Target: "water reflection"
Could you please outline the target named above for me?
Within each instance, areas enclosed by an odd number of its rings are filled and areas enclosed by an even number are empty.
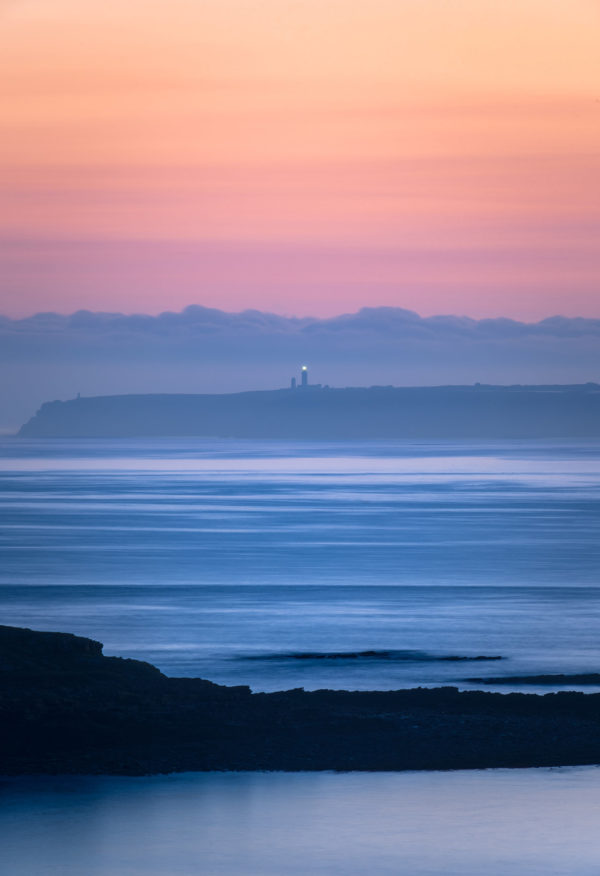
[[[144,778],[56,778],[4,781],[0,793],[0,841],[5,872],[11,876],[54,874],[68,876],[164,876],[196,874],[230,876],[350,876],[483,876],[597,876],[600,851],[596,817],[600,804],[600,769],[588,767],[547,770],[511,770],[441,773],[371,774],[191,774]]]

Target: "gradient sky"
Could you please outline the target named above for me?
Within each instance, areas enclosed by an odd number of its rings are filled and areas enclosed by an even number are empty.
[[[426,314],[447,313],[536,319],[553,314],[600,316],[600,52],[600,2],[593,0],[126,0],[0,0],[0,206],[1,312],[11,315],[80,309],[157,312],[196,303],[235,311],[249,307],[289,314],[334,314],[367,305],[398,305]]]

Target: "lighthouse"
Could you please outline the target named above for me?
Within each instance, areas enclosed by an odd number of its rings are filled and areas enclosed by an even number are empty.
[[[308,369],[306,365],[302,365],[301,370],[301,387],[305,389],[308,385]]]

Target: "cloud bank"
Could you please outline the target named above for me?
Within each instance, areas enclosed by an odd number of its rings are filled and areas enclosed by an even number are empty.
[[[167,312],[157,315],[79,312],[70,315],[43,312],[24,319],[0,318],[0,426],[11,430],[32,415],[43,401],[85,395],[137,392],[221,392],[285,386],[303,363],[309,364],[312,381],[338,386],[383,384],[412,385],[459,383],[577,383],[600,379],[600,319],[553,317],[531,324],[503,318],[478,320],[456,316],[421,317],[417,313],[399,308],[367,308],[330,318],[294,318],[249,309],[236,314],[194,305],[177,313]]]

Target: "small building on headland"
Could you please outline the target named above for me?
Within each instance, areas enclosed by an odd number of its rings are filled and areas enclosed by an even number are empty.
[[[308,365],[301,365],[301,375],[300,384],[297,383],[296,377],[291,377],[291,383],[290,387],[292,390],[301,389],[318,389],[322,388],[322,384],[309,384],[308,379]]]

